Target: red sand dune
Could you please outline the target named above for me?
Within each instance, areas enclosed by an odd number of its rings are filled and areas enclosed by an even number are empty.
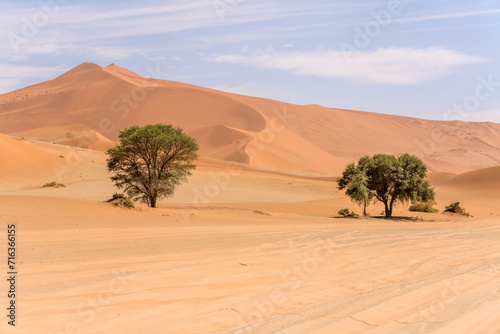
[[[38,177],[51,172],[51,164],[58,156],[48,151],[45,151],[33,146],[29,141],[19,141],[1,134],[0,135],[0,176],[7,177],[14,179],[19,176],[34,175]]]
[[[82,124],[115,142],[119,131],[130,125],[163,122],[182,127],[199,141],[201,155],[208,157],[246,163],[267,167],[339,175],[346,164],[364,155],[381,152],[393,154],[412,153],[423,159],[430,171],[458,173],[500,165],[500,125],[493,123],[470,123],[455,121],[448,122],[421,120],[414,118],[328,108],[315,105],[301,106],[271,100],[228,93],[176,82],[144,78],[114,64],[104,68],[92,63],[85,63],[54,79],[0,96],[0,133],[19,133],[41,127]]]
[[[10,135],[15,137],[48,142],[56,144],[85,148],[101,151],[105,151],[110,148],[114,147],[116,143],[114,143],[102,135],[84,125],[69,125],[65,126],[50,126],[12,133]]]
[[[484,169],[472,171],[448,177],[447,179],[440,183],[440,186],[456,189],[463,193],[480,197],[484,197],[495,196],[500,197],[500,166],[497,166]]]

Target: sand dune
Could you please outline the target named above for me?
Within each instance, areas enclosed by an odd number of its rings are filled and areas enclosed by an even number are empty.
[[[322,107],[317,105],[301,106],[265,99],[228,93],[176,82],[144,78],[114,64],[104,68],[91,63],[84,63],[55,79],[0,96],[0,133],[16,133],[37,128],[73,124],[82,124],[96,131],[101,135],[115,141],[120,130],[131,125],[164,122],[180,126],[200,141],[202,154],[208,157],[252,164],[268,167],[339,175],[346,163],[356,160],[363,155],[382,152],[391,154],[412,153],[423,159],[431,171],[458,173],[493,166],[500,164],[500,125],[493,123],[478,123],[429,121],[412,118]],[[256,144],[259,154],[254,156]]]
[[[56,155],[36,147],[27,141],[19,141],[9,137],[0,134],[0,175],[5,178],[17,178],[21,176],[31,175],[37,177],[51,173],[51,163],[56,160],[57,156]]]
[[[14,137],[22,138],[40,141],[50,142],[57,144],[90,149],[104,151],[115,146],[115,144],[111,141],[95,131],[84,125],[68,125],[64,126],[53,126],[33,129],[9,134]]]
[[[106,157],[103,152],[82,148],[50,143],[43,141],[16,139],[0,134],[0,191],[35,188],[39,188],[45,183],[54,181],[67,184],[81,181],[108,178],[105,161]]]
[[[460,193],[483,197],[489,197],[493,196],[500,197],[500,166],[477,170],[457,175],[452,175],[440,183],[440,187],[445,187],[457,189]]]

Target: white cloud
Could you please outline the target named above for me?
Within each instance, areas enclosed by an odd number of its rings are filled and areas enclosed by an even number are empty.
[[[128,48],[121,47],[99,46],[93,46],[87,48],[87,54],[91,59],[104,60],[116,60],[125,59],[138,52]]]
[[[17,88],[19,88],[20,80],[15,79],[11,79],[7,78],[7,79],[0,78],[0,94],[6,93],[14,90]]]
[[[0,64],[0,94],[11,91],[25,85],[24,81],[36,78],[41,78],[45,80],[49,77],[54,77],[59,75],[68,70],[69,69],[62,66],[50,67],[46,67],[24,66],[4,64]]]
[[[485,61],[478,57],[467,55],[445,47],[430,47],[425,49],[403,48],[382,48],[375,51],[362,51],[349,55],[337,50],[316,50],[305,52],[278,52],[271,50],[249,54],[222,54],[205,57],[205,61],[224,63],[242,64],[260,68],[287,70],[299,75],[310,75],[322,77],[345,78],[363,82],[393,84],[416,84],[440,78],[450,74],[461,66]]]
[[[94,47],[94,56],[103,57],[118,56],[111,50],[99,50],[99,45],[107,45],[109,39],[115,39],[113,46],[122,38],[128,41],[138,37],[158,35],[198,29],[201,32],[193,37],[203,40],[212,40],[210,45],[224,43],[241,42],[243,32],[238,32],[228,36],[229,28],[218,34],[208,30],[251,23],[260,24],[286,18],[318,14],[322,9],[306,5],[288,5],[283,1],[279,3],[257,2],[231,2],[233,10],[221,19],[211,1],[203,0],[184,1],[172,0],[167,5],[163,2],[153,2],[147,5],[119,6],[103,3],[96,5],[82,4],[70,4],[62,6],[34,33],[27,37],[22,30],[35,14],[45,14],[41,6],[17,4],[8,10],[0,12],[0,30],[17,37],[13,47],[7,38],[0,40],[0,58],[12,60],[25,60],[37,55],[81,54],[87,47]],[[245,37],[251,40],[269,38],[268,28],[260,30],[260,34],[250,33]],[[185,48],[194,44],[186,43],[181,47]],[[149,44],[153,39],[143,40]],[[168,50],[175,47],[168,45]],[[273,38],[281,38],[280,34]],[[156,43],[154,48],[159,48]]]
[[[430,15],[402,18],[394,20],[394,22],[403,23],[424,22],[422,21],[438,20],[458,18],[476,16],[491,15],[500,13],[500,9],[493,10],[481,10],[465,12],[460,12],[441,14]]]
[[[489,109],[491,110],[487,110],[469,113],[467,119],[461,119],[465,121],[478,122],[491,122],[500,123],[500,109],[495,110],[493,109]]]
[[[209,88],[220,91],[250,96],[261,96],[261,94],[258,90],[258,86],[257,86],[253,84],[244,84],[242,85],[238,85],[234,86],[228,85],[218,85],[210,86]]]

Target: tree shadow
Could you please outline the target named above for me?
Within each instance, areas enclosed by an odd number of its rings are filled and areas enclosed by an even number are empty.
[[[390,217],[382,216],[372,216],[369,218],[381,220],[398,221],[423,221],[425,220],[421,217],[417,217],[399,216],[394,216]]]

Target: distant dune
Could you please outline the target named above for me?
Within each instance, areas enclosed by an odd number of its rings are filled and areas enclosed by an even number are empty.
[[[115,144],[111,141],[95,131],[84,125],[67,125],[65,126],[52,126],[39,128],[13,133],[9,134],[14,137],[15,137],[54,143],[64,145],[91,149],[100,151],[104,151],[115,146]]]
[[[9,137],[0,134],[0,176],[9,177],[9,178],[24,177],[28,175],[35,175],[38,177],[49,174],[51,171],[51,164],[57,157],[56,155],[50,152],[37,148],[27,141],[19,141]]]
[[[100,179],[109,178],[105,163],[106,157],[103,152],[85,148],[69,146],[65,144],[55,144],[37,140],[16,138],[0,134],[0,191],[24,189],[41,187],[45,183],[54,181],[66,183],[70,183]]]
[[[380,152],[393,154],[412,153],[423,159],[430,171],[458,173],[500,165],[500,125],[493,123],[477,123],[433,121],[397,116],[328,108],[316,105],[301,106],[267,99],[238,95],[171,81],[144,78],[114,64],[104,68],[91,63],[84,63],[57,78],[0,96],[0,133],[13,133],[18,136],[78,146],[82,143],[81,132],[97,131],[91,136],[100,144],[90,147],[99,150],[108,149],[117,138],[119,131],[130,125],[163,122],[182,127],[199,141],[201,156],[265,167],[339,175],[346,164],[356,160],[361,156]],[[73,124],[89,127],[71,131]],[[69,132],[75,132],[72,138],[64,138]]]
[[[499,196],[500,194],[500,166],[497,166],[484,169],[472,171],[448,177],[448,178],[439,184],[442,186],[458,189],[462,193],[482,197],[487,197],[492,195]]]

